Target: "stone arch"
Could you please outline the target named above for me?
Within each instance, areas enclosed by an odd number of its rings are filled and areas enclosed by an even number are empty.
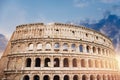
[[[31,67],[31,61],[32,63],[31,58],[27,58],[26,61],[26,67]]]
[[[101,80],[101,76],[99,75],[97,75],[97,80]]]
[[[98,54],[101,54],[101,50],[102,49],[98,48]]]
[[[60,80],[60,79],[59,75],[55,75],[53,79],[54,80]]]
[[[110,75],[107,76],[108,80],[111,80]]]
[[[69,67],[69,63],[68,58],[64,58],[63,63],[64,68],[65,67]]]
[[[73,44],[71,46],[72,51],[75,51],[76,50],[76,46],[77,45]]]
[[[103,76],[103,80],[106,80],[106,76],[104,74]]]
[[[60,48],[60,44],[59,43],[55,43],[54,46],[55,50],[56,49]]]
[[[51,50],[51,44],[50,43],[46,43],[46,46],[45,47],[47,51]]]
[[[92,75],[90,75],[90,80],[95,80],[95,77]]]
[[[69,80],[69,76],[67,75],[65,75],[64,78],[64,80]]]
[[[95,60],[95,68],[98,68],[99,67],[98,60]]]
[[[41,43],[37,43],[37,50],[42,50],[42,44]]]
[[[82,80],[87,80],[87,76],[85,75],[83,75],[82,78]]]
[[[91,48],[93,49],[93,53],[96,53],[96,48],[95,47]]]
[[[23,80],[30,80],[30,77],[27,75],[26,74],[23,78]]]
[[[90,58],[88,61],[88,65],[89,67],[93,67],[93,62]]]
[[[79,45],[79,51],[82,52],[83,52],[83,45]]]
[[[86,49],[87,53],[90,53],[90,46],[86,46]]]
[[[41,62],[40,58],[36,58],[35,61],[35,67],[40,67],[41,66]]]
[[[55,58],[54,61],[54,67],[59,67],[60,66],[60,62],[59,58]]]
[[[73,67],[77,67],[77,59],[75,57],[72,61]]]
[[[45,58],[44,65],[44,67],[50,67],[50,58]]]
[[[81,59],[81,67],[86,67],[86,63],[85,59]]]
[[[48,75],[44,75],[43,80],[50,80],[50,77]]]
[[[33,80],[40,80],[40,77],[38,75],[34,75]]]
[[[73,80],[78,80],[78,75],[74,75],[73,78]]]
[[[63,45],[63,51],[68,51],[68,45],[69,44],[65,43]]]
[[[33,43],[29,43],[28,46],[28,50],[31,50],[29,51],[33,50],[34,46],[33,48]]]

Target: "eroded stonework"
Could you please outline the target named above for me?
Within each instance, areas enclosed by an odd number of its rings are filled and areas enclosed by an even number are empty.
[[[115,52],[113,47],[112,42],[109,38],[102,34],[96,31],[80,26],[73,25],[69,24],[53,23],[45,25],[46,24],[40,23],[37,23],[33,24],[29,24],[21,25],[17,26],[11,38],[3,55],[0,61],[0,80],[120,80],[120,76],[118,73],[118,64],[115,58]]]

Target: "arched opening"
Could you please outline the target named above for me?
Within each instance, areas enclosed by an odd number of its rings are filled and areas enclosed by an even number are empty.
[[[39,43],[37,45],[37,50],[42,50],[42,45],[43,44]]]
[[[52,44],[48,43],[46,45],[46,50],[49,51],[51,50],[51,45]]]
[[[26,74],[23,78],[23,80],[30,80],[29,76],[27,75]]]
[[[32,51],[33,49],[33,44],[31,42],[28,46],[28,50]]]
[[[90,75],[90,80],[95,80],[95,79],[93,75]]]
[[[73,59],[72,63],[73,65],[73,67],[77,67],[77,59]]]
[[[55,75],[53,80],[60,80],[60,77],[57,75]]]
[[[41,62],[40,58],[36,58],[35,61],[35,67],[40,67]]]
[[[78,80],[78,75],[74,75],[73,80]]]
[[[26,60],[26,67],[31,67],[31,60],[32,59],[28,58]]]
[[[50,67],[50,59],[49,58],[45,58],[44,67]]]
[[[89,59],[88,61],[88,65],[89,67],[93,67],[93,63],[92,60]]]
[[[80,45],[79,47],[79,51],[82,52],[83,52],[83,45]]]
[[[64,80],[69,80],[69,76],[67,75],[65,75],[64,78]]]
[[[71,47],[72,51],[75,51],[76,49],[76,48],[75,44],[72,44]]]
[[[86,47],[87,53],[90,53],[90,47],[88,46]]]
[[[98,68],[99,67],[99,63],[96,59],[95,61],[95,68]]]
[[[83,75],[82,78],[82,80],[87,80],[87,76],[85,75]]]
[[[43,78],[43,80],[50,80],[50,77],[47,75],[46,74]]]
[[[97,48],[93,47],[93,53],[96,53],[96,49]]]
[[[63,51],[68,51],[68,45],[69,44],[65,43],[63,45]]]
[[[102,49],[98,48],[98,54],[101,54],[101,50]]]
[[[60,47],[59,43],[55,43],[54,46],[54,50],[58,51]]]
[[[101,80],[101,79],[100,75],[97,75],[97,80]]]
[[[110,80],[110,75],[108,75],[108,80]]]
[[[106,76],[104,74],[103,76],[103,80],[106,80]]]
[[[32,80],[40,80],[40,79],[38,75],[36,75],[32,78],[35,78]]]
[[[86,63],[84,59],[82,59],[81,62],[81,67],[86,67]]]
[[[55,58],[54,61],[54,67],[59,67],[60,65],[59,59],[57,58]]]
[[[65,67],[69,67],[69,63],[68,58],[65,58],[63,61],[63,66]]]

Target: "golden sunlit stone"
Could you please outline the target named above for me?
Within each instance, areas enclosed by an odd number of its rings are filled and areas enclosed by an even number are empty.
[[[118,72],[118,63],[116,59],[115,52],[113,47],[112,42],[109,38],[102,34],[96,31],[80,26],[73,25],[69,24],[53,23],[45,25],[46,24],[40,23],[36,23],[34,24],[30,24],[20,25],[16,27],[16,29],[12,35],[10,40],[3,55],[2,56],[0,62],[0,80],[119,80],[120,76]]]

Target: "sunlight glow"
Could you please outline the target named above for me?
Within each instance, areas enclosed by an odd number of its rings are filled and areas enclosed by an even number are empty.
[[[120,55],[116,55],[116,58],[118,62],[119,71],[120,69]]]

